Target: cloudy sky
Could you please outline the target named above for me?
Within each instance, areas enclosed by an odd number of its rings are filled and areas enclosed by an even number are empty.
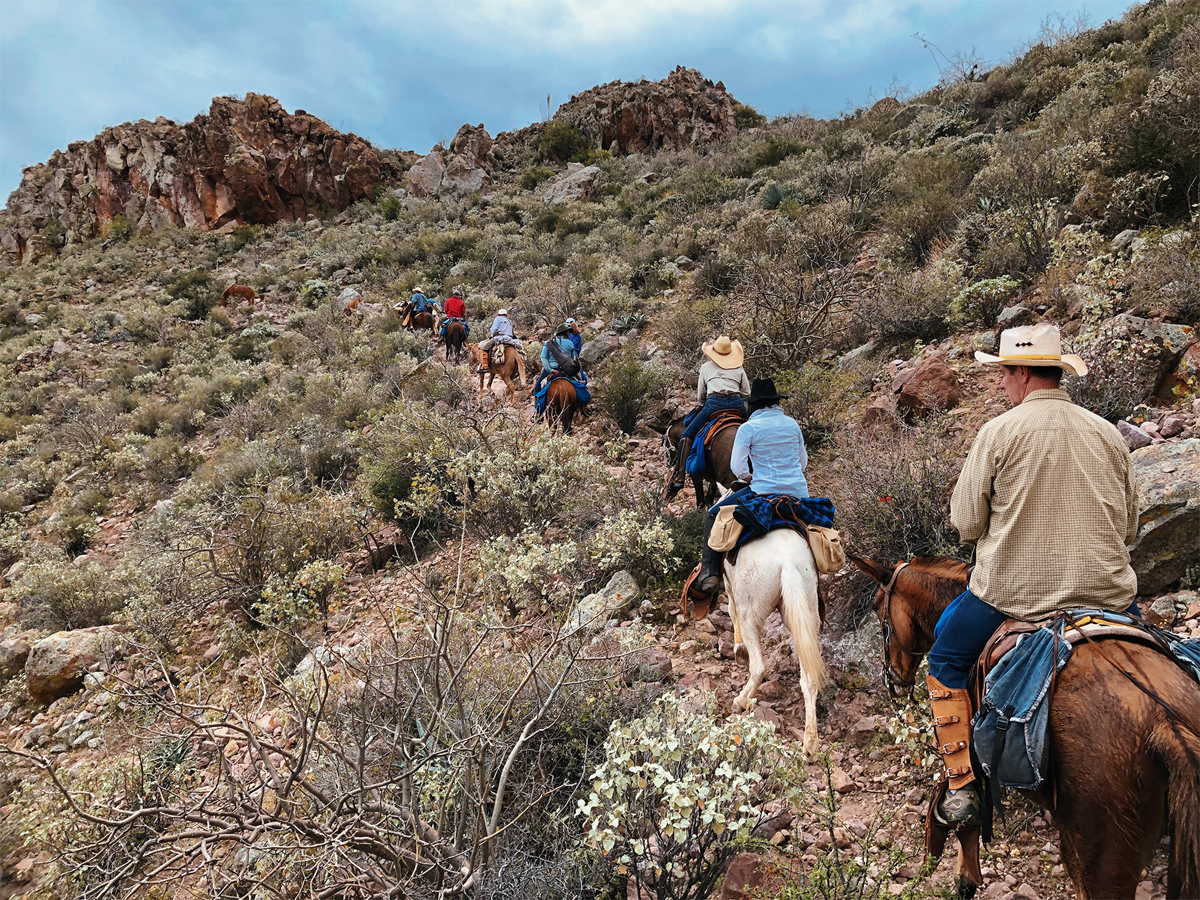
[[[1126,11],[1129,0],[538,0],[394,0],[390,2],[185,2],[72,2],[0,0],[0,199],[17,187],[22,169],[113,124],[161,115],[183,122],[206,110],[213,96],[257,92],[276,96],[289,111],[300,108],[383,146],[426,151],[466,122],[484,123],[493,135],[540,119],[575,93],[610,80],[660,79],[678,63],[696,68],[769,116],[800,112],[830,117],[885,93],[893,78],[917,92],[935,83],[947,61],[913,36],[918,33],[947,57],[973,52],[991,65],[1008,60],[1049,18],[1075,20],[1082,13],[1093,27]]]

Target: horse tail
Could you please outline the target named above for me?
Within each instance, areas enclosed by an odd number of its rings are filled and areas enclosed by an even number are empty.
[[[524,355],[523,351],[514,348],[514,352],[521,386],[523,389],[527,383]]]
[[[1200,897],[1200,735],[1178,720],[1172,721],[1164,718],[1156,723],[1150,733],[1148,743],[1150,749],[1166,769],[1168,778],[1168,799],[1171,839],[1171,868],[1180,880],[1178,897]]]
[[[811,578],[806,578],[796,561],[787,558],[783,563],[780,573],[782,600],[781,613],[785,624],[793,636],[794,648],[803,671],[812,677],[818,691],[824,682],[826,673],[819,640],[820,625],[819,603],[816,591],[816,571],[814,565]]]

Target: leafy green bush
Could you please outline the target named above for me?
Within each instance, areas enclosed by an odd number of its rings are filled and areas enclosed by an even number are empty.
[[[377,206],[379,212],[386,221],[394,221],[398,219],[403,209],[403,205],[398,198],[387,192],[382,198]]]
[[[629,346],[608,360],[601,377],[600,401],[603,409],[617,427],[625,434],[633,433],[647,408],[664,397],[666,388],[673,379],[661,366],[641,361],[637,355],[636,348]]]
[[[961,283],[958,272],[943,269],[923,272],[888,272],[873,281],[855,309],[855,314],[865,326],[875,328],[883,342],[890,343],[918,340],[929,342],[945,336],[951,311],[951,298],[957,296]]]
[[[133,232],[133,225],[124,214],[117,213],[108,224],[107,228],[104,232],[105,238],[114,242],[122,242],[127,241]]]
[[[211,273],[206,269],[198,268],[184,274],[171,283],[167,288],[167,292],[174,300],[181,300],[185,302],[184,317],[191,320],[200,320],[206,318],[219,299],[213,287]]]
[[[544,126],[538,140],[538,151],[541,158],[562,163],[573,161],[585,155],[590,148],[590,143],[587,137],[575,127],[563,121],[551,121]]]
[[[771,724],[736,717],[719,724],[711,701],[703,713],[688,712],[674,695],[663,695],[646,716],[629,724],[613,723],[605,744],[605,760],[595,771],[589,799],[579,801],[577,814],[585,820],[587,847],[600,856],[614,879],[628,880],[631,894],[651,893],[660,900],[703,900],[711,895],[733,856],[749,841],[753,829],[767,817],[763,804],[794,793],[796,763]]]
[[[767,124],[767,118],[750,105],[740,103],[735,101],[733,105],[736,127],[740,130],[762,127]]]
[[[245,246],[258,240],[262,234],[262,228],[251,224],[239,223],[230,231],[230,247],[235,252],[242,250]]]
[[[92,516],[80,511],[73,511],[62,514],[47,527],[47,531],[60,539],[65,553],[72,558],[86,552],[99,530]]]
[[[1005,274],[998,278],[982,280],[963,288],[951,302],[950,309],[953,316],[958,322],[969,323],[973,322],[989,327],[994,325],[999,314],[1016,296],[1020,288],[1020,283]]]
[[[21,585],[23,592],[17,602],[19,617],[26,626],[50,630],[71,630],[112,624],[116,615],[139,590],[136,577],[128,567],[107,570],[92,560],[76,567],[63,557],[34,561],[27,570]]]
[[[761,169],[776,165],[788,157],[798,155],[813,148],[809,145],[775,135],[770,135],[761,144],[756,147],[749,157],[735,169],[735,174],[741,177],[751,177]]]

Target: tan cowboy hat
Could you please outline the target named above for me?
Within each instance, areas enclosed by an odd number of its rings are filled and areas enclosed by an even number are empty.
[[[1061,354],[1061,339],[1058,327],[1046,323],[1003,330],[1000,336],[999,356],[975,351],[976,360],[986,364],[995,364],[1037,366],[1054,366],[1079,376],[1087,375],[1087,364],[1076,354]]]
[[[503,316],[508,317],[509,312],[506,308],[502,308],[497,311],[496,316]]]
[[[744,355],[742,346],[739,341],[730,339],[727,335],[721,335],[713,341],[702,346],[702,352],[722,369],[735,369],[743,365]]]

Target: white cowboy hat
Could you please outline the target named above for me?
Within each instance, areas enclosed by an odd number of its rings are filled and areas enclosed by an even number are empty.
[[[727,335],[721,335],[712,342],[702,346],[702,352],[722,369],[735,369],[743,365],[744,355],[742,346],[739,341],[730,339]]]
[[[999,356],[976,351],[975,358],[982,363],[991,364],[1037,366],[1054,366],[1079,376],[1087,375],[1087,364],[1076,354],[1061,354],[1061,340],[1059,327],[1046,323],[1036,325],[1005,329],[1000,336]]]
[[[508,316],[509,312],[506,308],[502,308],[497,311],[496,316]]]

